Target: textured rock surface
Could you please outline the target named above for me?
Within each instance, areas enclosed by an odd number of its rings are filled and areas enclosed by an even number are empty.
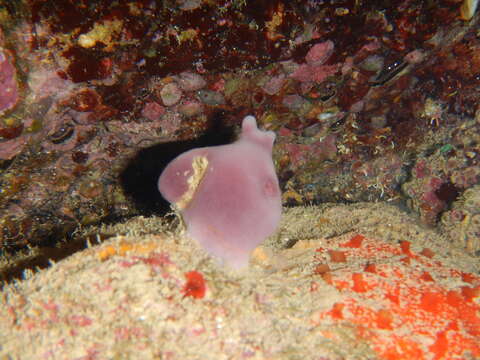
[[[379,204],[331,205],[286,209],[279,231],[254,253],[249,269],[239,272],[231,272],[218,265],[194,243],[174,233],[167,232],[158,219],[136,218],[124,224],[88,230],[87,234],[122,234],[52,265],[49,269],[37,273],[27,272],[25,280],[6,285],[0,294],[0,355],[7,358],[86,358],[199,359],[303,358],[346,359],[431,359],[478,358],[480,354],[480,289],[479,264],[460,249],[452,246],[432,230],[426,230],[410,217],[391,206]]]
[[[462,0],[433,2],[396,0],[385,4],[381,2],[269,1],[168,1],[161,7],[152,1],[115,1],[24,0],[7,2],[0,10],[0,45],[5,83],[18,85],[18,101],[0,116],[0,252],[12,256],[12,252],[71,240],[79,227],[140,214],[150,215],[165,203],[156,193],[157,170],[171,159],[173,143],[183,150],[209,132],[209,145],[225,144],[216,123],[235,130],[244,116],[253,113],[262,127],[278,134],[273,154],[285,205],[386,200],[413,209],[427,225],[437,227],[444,214],[478,182],[480,117],[479,98],[480,39],[478,35],[478,14],[468,19],[460,11]],[[475,255],[478,238],[463,247]]]

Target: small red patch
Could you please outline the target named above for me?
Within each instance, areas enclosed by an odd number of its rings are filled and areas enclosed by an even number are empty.
[[[480,286],[474,287],[464,286],[462,287],[461,288],[461,292],[464,297],[467,301],[470,301],[480,296]]]
[[[476,278],[473,274],[469,273],[466,273],[462,272],[461,275],[463,281],[471,284],[472,283],[476,280]]]
[[[410,242],[408,241],[400,241],[400,246],[403,253],[408,256],[412,256],[412,254],[410,250]]]
[[[360,248],[365,237],[359,234],[357,234],[351,238],[349,242],[343,244],[341,245],[345,247],[356,248]]]
[[[420,277],[422,280],[427,281],[433,282],[434,280],[430,274],[429,272],[423,272],[421,276]]]
[[[353,282],[353,286],[352,290],[358,293],[363,293],[367,291],[366,282],[365,282],[361,273],[353,273],[352,276]]]
[[[364,269],[365,272],[376,273],[376,265],[374,264],[370,264],[370,263],[366,265]]]
[[[444,306],[447,301],[445,296],[439,292],[425,292],[421,297],[420,308],[428,312],[438,314],[443,310]]]
[[[377,320],[376,318],[377,326],[378,328],[387,330],[391,330],[393,329],[392,324],[393,320],[393,316],[391,312],[385,309],[382,309],[377,312]]]
[[[340,303],[335,303],[332,308],[330,312],[332,318],[337,319],[343,319],[343,312],[342,312],[345,306],[344,304]]]
[[[433,353],[435,354],[435,359],[439,359],[443,357],[446,353],[448,349],[449,344],[446,331],[441,331],[436,334],[436,338],[435,343],[430,346],[429,350]]]
[[[187,281],[183,289],[184,297],[189,296],[199,299],[204,297],[206,290],[206,286],[204,278],[202,274],[196,271],[192,271],[185,273]]]
[[[344,252],[342,251],[333,250],[329,250],[328,252],[330,256],[332,262],[338,263],[342,263],[346,262],[346,256]]]
[[[431,249],[425,248],[424,248],[420,254],[421,254],[426,257],[429,258],[433,258],[435,254]]]

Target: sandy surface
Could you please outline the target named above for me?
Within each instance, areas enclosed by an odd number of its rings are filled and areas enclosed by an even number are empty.
[[[0,359],[378,359],[480,359],[480,264],[437,233],[418,225],[414,218],[387,204],[378,203],[285,209],[280,230],[253,253],[250,266],[243,271],[235,272],[219,265],[178,230],[170,230],[161,219],[137,217],[124,224],[85,230],[85,234],[117,235],[103,242],[76,253],[39,272],[26,272],[24,280],[5,284],[0,297]]]

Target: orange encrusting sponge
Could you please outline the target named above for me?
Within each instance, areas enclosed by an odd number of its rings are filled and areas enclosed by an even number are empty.
[[[324,321],[330,318],[335,323],[342,322],[354,324],[360,337],[370,345],[380,358],[389,360],[412,359],[446,359],[463,358],[468,354],[472,357],[480,357],[480,277],[470,273],[466,273],[444,266],[431,249],[424,249],[416,255],[410,248],[410,243],[404,240],[398,245],[367,238],[361,235],[355,235],[347,242],[336,244],[339,249],[333,251],[322,247],[317,250],[317,258],[330,259],[330,264],[337,265],[338,253],[344,254],[347,266],[350,259],[364,259],[365,265],[362,270],[356,271],[344,266],[339,269],[315,274],[320,275],[330,284],[339,290],[343,299],[333,305],[330,310],[321,314],[318,320]]]

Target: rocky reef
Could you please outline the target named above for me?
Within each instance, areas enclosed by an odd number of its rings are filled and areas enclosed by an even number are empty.
[[[251,114],[257,118],[260,126],[277,134],[274,157],[283,197],[283,205],[335,202],[386,201],[413,210],[425,225],[447,231],[455,242],[473,254],[480,255],[478,209],[469,207],[478,197],[480,146],[480,47],[479,16],[467,13],[465,0],[445,0],[434,2],[396,0],[387,3],[380,1],[302,1],[132,0],[106,1],[25,0],[0,4],[0,252],[10,252],[29,246],[51,245],[71,239],[76,229],[95,223],[109,222],[139,214],[164,214],[169,208],[155,188],[161,169],[177,154],[198,145],[217,145],[230,141],[244,116]]]

